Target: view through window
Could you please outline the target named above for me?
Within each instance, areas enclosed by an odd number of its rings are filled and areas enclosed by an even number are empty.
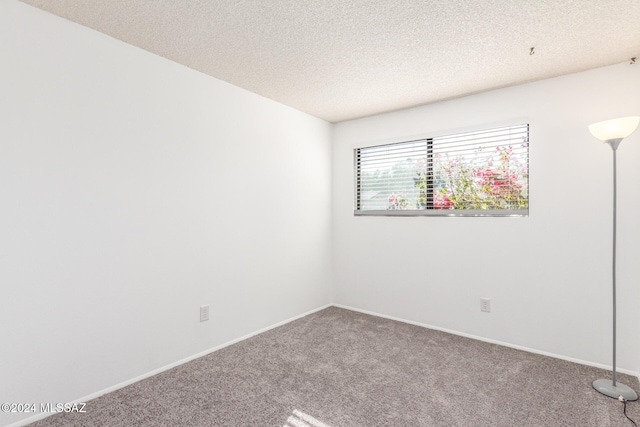
[[[528,166],[529,128],[528,124],[498,128],[355,149],[355,215],[392,215],[527,216],[529,207],[528,183],[529,173]]]

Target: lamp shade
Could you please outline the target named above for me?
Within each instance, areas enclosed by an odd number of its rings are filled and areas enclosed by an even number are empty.
[[[605,141],[625,138],[634,132],[640,123],[640,117],[636,116],[629,117],[625,117],[608,120],[589,125],[589,129],[593,136],[600,140]]]

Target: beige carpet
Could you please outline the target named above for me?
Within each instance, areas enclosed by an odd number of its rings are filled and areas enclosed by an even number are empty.
[[[37,422],[33,426],[282,426],[290,427],[393,426],[561,426],[600,427],[633,425],[623,416],[621,403],[598,394],[591,386],[592,380],[611,375],[606,371],[345,310],[331,307],[88,402],[84,414],[58,414]],[[640,420],[640,405],[633,401],[628,406],[628,415]],[[620,380],[638,390],[638,379],[621,374]]]

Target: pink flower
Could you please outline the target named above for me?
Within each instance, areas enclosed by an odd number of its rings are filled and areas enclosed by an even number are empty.
[[[439,192],[434,194],[433,205],[434,209],[452,209],[453,207],[453,202],[449,199],[447,195]]]

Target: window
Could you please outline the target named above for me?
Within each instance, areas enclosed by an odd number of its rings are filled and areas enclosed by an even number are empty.
[[[499,128],[355,149],[355,215],[405,215],[486,216],[528,216],[528,161],[529,125],[525,124]]]

